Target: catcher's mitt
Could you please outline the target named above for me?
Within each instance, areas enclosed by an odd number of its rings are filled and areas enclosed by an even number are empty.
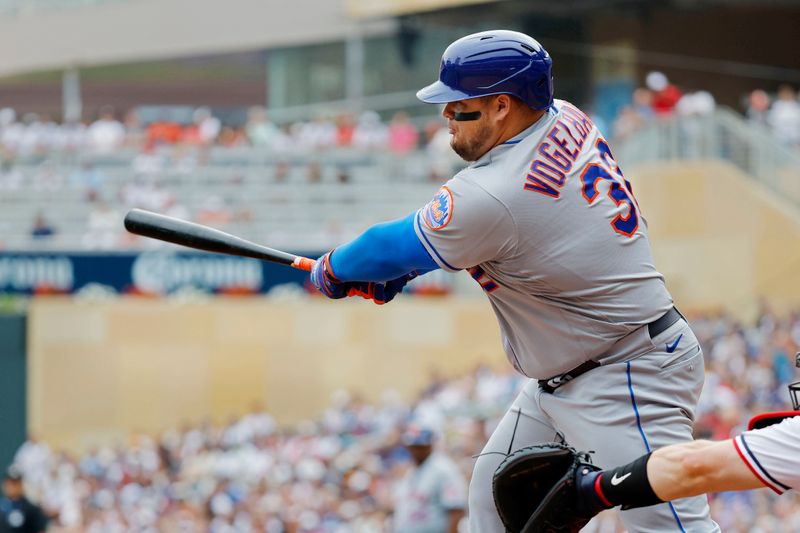
[[[579,453],[575,449],[556,443],[526,447],[511,454],[500,464],[493,477],[493,495],[499,515],[508,531],[512,533],[577,533],[593,516],[578,511],[575,485],[576,473],[579,469],[600,470],[590,463],[588,454]]]

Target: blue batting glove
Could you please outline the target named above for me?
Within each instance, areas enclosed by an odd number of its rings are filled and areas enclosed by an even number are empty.
[[[310,273],[310,279],[313,285],[323,294],[329,298],[338,299],[348,296],[349,284],[341,282],[332,274],[330,263],[330,256],[332,252],[328,252],[317,260]]]
[[[333,273],[330,264],[330,256],[332,252],[328,253],[318,259],[311,271],[310,278],[313,285],[326,296],[333,299],[340,299],[346,297],[358,296],[372,300],[377,304],[381,305],[390,301],[401,292],[407,283],[418,275],[416,271],[386,282],[340,282]]]

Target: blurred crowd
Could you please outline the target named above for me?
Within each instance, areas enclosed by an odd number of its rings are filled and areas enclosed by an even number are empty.
[[[207,108],[196,108],[191,123],[183,124],[166,118],[142,124],[133,110],[120,118],[112,108],[102,108],[97,119],[89,123],[57,123],[49,117],[27,114],[20,120],[10,108],[0,110],[0,194],[18,195],[30,204],[28,219],[16,225],[16,231],[27,224],[30,245],[40,247],[66,245],[88,249],[118,249],[132,246],[129,237],[119,230],[119,218],[126,209],[138,207],[207,224],[250,223],[253,216],[241,195],[242,186],[293,183],[311,185],[324,182],[344,184],[358,179],[372,181],[384,179],[440,182],[450,177],[461,162],[449,146],[449,135],[440,117],[414,123],[404,111],[393,114],[387,123],[374,111],[292,123],[280,126],[270,121],[264,108],[252,107],[243,125],[226,125]],[[73,219],[35,207],[56,198],[80,209],[83,220],[77,228]],[[195,193],[205,171],[220,185],[230,185],[230,192],[213,191],[200,195]],[[323,224],[325,235],[343,231],[334,219]],[[412,165],[406,157],[414,151],[416,165]],[[184,205],[191,196],[191,211]],[[336,149],[336,156],[326,155]]]
[[[676,115],[683,117],[699,117],[711,115],[716,107],[714,96],[706,90],[684,91],[674,84],[662,72],[652,71],[645,77],[645,85],[633,91],[630,104],[621,107],[611,126],[610,134],[616,141],[624,141],[655,118]],[[773,133],[780,144],[792,148],[800,148],[800,102],[797,91],[791,85],[781,84],[773,95],[762,89],[753,90],[746,98],[741,108],[746,118],[751,122],[762,126]]]
[[[56,152],[78,152],[90,155],[108,155],[127,148],[149,153],[160,147],[250,147],[264,148],[276,153],[307,153],[333,148],[349,148],[365,151],[381,151],[401,155],[427,147],[444,125],[443,121],[434,118],[418,127],[404,111],[397,111],[387,123],[375,111],[365,111],[357,115],[347,112],[279,125],[270,120],[264,107],[254,106],[249,109],[245,123],[224,123],[206,107],[195,108],[190,121],[175,118],[166,110],[157,117],[144,123],[135,108],[121,115],[111,107],[102,107],[94,121],[58,122],[48,115],[28,113],[21,117],[11,108],[0,109],[0,152],[7,158],[41,156]]]
[[[305,121],[277,124],[269,119],[266,108],[255,106],[248,110],[246,122],[225,124],[206,107],[196,108],[190,121],[173,119],[168,111],[143,124],[135,108],[121,115],[110,107],[101,108],[94,121],[57,122],[51,116],[28,113],[19,118],[12,108],[0,108],[0,156],[10,159],[60,152],[78,152],[90,155],[105,155],[127,148],[149,153],[161,146],[180,147],[262,147],[276,153],[307,153],[333,148],[349,148],[366,151],[381,151],[401,155],[417,150],[449,148],[449,136],[442,120],[434,118],[414,123],[404,111],[397,111],[386,123],[375,111],[365,111],[357,115],[346,112]],[[654,117],[671,115],[700,116],[712,113],[716,105],[713,95],[705,90],[685,91],[669,81],[665,74],[654,71],[647,74],[644,86],[633,91],[629,103],[621,107],[611,126],[610,135],[618,140],[626,138]],[[773,95],[759,88],[748,95],[741,109],[747,118],[772,130],[782,144],[794,147],[800,146],[800,103],[795,87],[782,83]]]
[[[751,122],[760,124],[770,129],[781,144],[789,147],[800,148],[800,103],[796,89],[790,85],[784,83],[778,89],[774,97],[760,89],[752,91],[747,99],[746,116]]]
[[[317,420],[304,422],[290,429],[278,427],[268,412],[258,409],[219,427],[208,423],[170,430],[156,437],[134,435],[125,445],[92,449],[79,456],[56,452],[43,442],[31,439],[18,450],[14,465],[23,473],[28,494],[52,516],[51,531],[124,532],[176,532],[209,531],[213,533],[256,532],[285,533],[372,532],[391,531],[391,513],[396,504],[394,488],[410,464],[408,451],[400,445],[399,434],[411,420],[439,429],[439,450],[452,458],[468,478],[474,458],[525,380],[514,373],[481,368],[467,375],[449,379],[434,378],[415,403],[408,404],[388,390],[382,401],[373,406],[343,392],[335,394],[329,408]],[[696,421],[697,437],[724,439],[742,430],[751,414],[788,408],[787,384],[795,379],[794,354],[800,344],[800,312],[781,319],[764,307],[756,323],[745,325],[726,315],[694,316],[691,321],[705,352],[707,370],[706,383]],[[712,495],[712,515],[727,533],[786,533],[800,531],[800,497],[791,492],[779,497],[767,490]],[[615,533],[623,530],[616,512],[601,513],[584,531],[591,533]]]
[[[208,224],[252,223],[253,214],[238,195],[243,185],[295,183],[348,183],[366,179],[444,182],[464,165],[449,146],[450,136],[442,118],[412,119],[402,111],[385,118],[371,110],[356,115],[347,112],[284,124],[274,123],[264,107],[254,106],[237,122],[224,121],[204,106],[180,115],[165,108],[147,112],[135,109],[120,113],[109,107],[102,108],[94,121],[57,123],[52,117],[29,113],[19,118],[12,108],[0,109],[0,194],[30,193],[42,198],[58,198],[62,191],[79,191],[81,219],[60,220],[60,214],[42,211],[42,203],[32,198],[23,225],[27,225],[28,247],[64,247],[92,249],[120,249],[134,245],[118,228],[119,214],[134,206]],[[617,144],[626,141],[659,116],[704,117],[714,112],[717,103],[709,91],[684,91],[659,71],[650,72],[607,127],[598,116],[598,124]],[[780,143],[788,147],[800,147],[800,104],[795,88],[782,84],[774,94],[755,89],[743,102],[742,111],[749,121],[773,132]],[[211,192],[194,198],[198,177],[205,168],[218,184],[230,185],[230,193]],[[349,232],[338,219],[323,223],[325,236]],[[700,144],[684,141],[682,155],[691,156]],[[700,133],[687,122],[683,134],[689,138]]]
[[[617,141],[623,141],[645,126],[656,117],[666,117],[675,114],[682,116],[703,116],[710,115],[715,110],[716,104],[714,97],[707,91],[684,92],[676,85],[670,82],[664,73],[656,71],[648,73],[645,79],[645,85],[634,90],[629,104],[621,107],[611,126],[610,136]]]

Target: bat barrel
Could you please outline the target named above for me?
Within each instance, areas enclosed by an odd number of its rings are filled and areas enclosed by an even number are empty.
[[[131,233],[168,242],[206,251],[253,258],[274,262],[309,271],[313,264],[312,260],[263,246],[219,230],[195,223],[139,209],[132,209],[126,216],[124,220],[125,228]]]

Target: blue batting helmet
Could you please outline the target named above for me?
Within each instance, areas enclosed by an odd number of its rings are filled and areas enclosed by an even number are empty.
[[[402,444],[406,446],[431,446],[435,439],[435,433],[433,429],[429,427],[411,423],[401,437]]]
[[[547,109],[553,101],[552,60],[548,53],[536,40],[522,33],[506,30],[492,30],[468,35],[457,40],[447,47],[442,57],[439,76],[439,80],[417,92],[417,97],[425,103],[445,103],[466,99],[499,94],[509,94],[517,97],[533,109]]]

